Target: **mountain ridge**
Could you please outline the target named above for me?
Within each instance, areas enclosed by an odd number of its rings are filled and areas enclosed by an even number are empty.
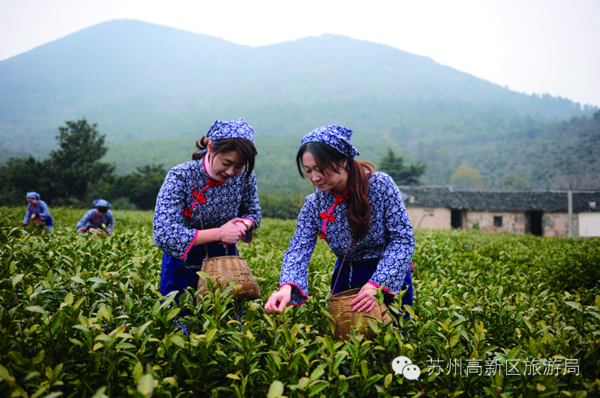
[[[328,34],[258,47],[245,46],[210,36],[133,20],[116,20],[93,26],[0,62],[0,164],[11,156],[35,155],[43,158],[55,145],[54,136],[64,121],[85,117],[107,135],[107,144],[180,137],[202,136],[215,119],[231,119],[243,116],[255,127],[257,136],[274,137],[291,145],[303,134],[322,124],[344,124],[356,131],[354,138],[370,148],[364,152],[371,157],[381,153],[389,145],[414,157],[446,148],[460,148],[460,143],[485,142],[521,131],[526,133],[540,124],[592,115],[596,108],[579,104],[564,98],[518,93],[436,62],[430,58],[409,53],[387,45]]]

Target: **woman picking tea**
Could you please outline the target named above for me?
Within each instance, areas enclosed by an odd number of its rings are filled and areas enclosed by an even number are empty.
[[[47,205],[41,198],[39,194],[35,192],[27,192],[26,199],[28,203],[26,213],[23,222],[23,226],[33,225],[43,229],[48,233],[52,231],[54,227],[52,218]]]
[[[301,176],[308,178],[316,188],[315,192],[307,197],[298,217],[296,231],[284,256],[280,277],[280,289],[270,296],[265,308],[269,312],[283,310],[286,304],[300,306],[308,297],[307,268],[318,238],[325,240],[336,255],[337,259],[331,283],[333,294],[360,287],[360,294],[350,303],[353,311],[370,312],[376,304],[376,291],[383,285],[384,301],[388,306],[393,300],[394,296],[406,289],[401,303],[411,305],[413,297],[411,271],[415,241],[412,227],[398,188],[391,177],[384,173],[375,171],[375,167],[370,163],[353,160],[360,152],[349,142],[353,131],[341,126],[329,125],[315,129],[303,138],[296,159],[298,170]]]
[[[257,193],[256,178],[253,170],[256,153],[253,128],[241,118],[234,121],[215,121],[206,135],[196,142],[198,152],[193,154],[192,161],[175,166],[168,173],[158,195],[153,222],[154,243],[163,251],[160,292],[163,296],[177,290],[175,300],[179,303],[179,296],[189,287],[196,289],[203,259],[217,256],[238,255],[236,244],[240,239],[249,244],[252,238],[252,231],[258,227],[261,220],[261,210]]]

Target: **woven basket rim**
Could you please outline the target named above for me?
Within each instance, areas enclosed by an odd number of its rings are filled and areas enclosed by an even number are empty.
[[[330,300],[335,301],[346,299],[350,297],[351,296],[356,295],[360,292],[361,288],[355,288],[341,292],[335,294],[330,297]]]
[[[202,261],[206,261],[208,262],[213,261],[222,261],[222,259],[226,259],[233,258],[243,260],[245,261],[245,258],[241,256],[214,256],[216,257],[211,257]]]

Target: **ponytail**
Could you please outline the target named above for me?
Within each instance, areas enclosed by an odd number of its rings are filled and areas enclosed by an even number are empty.
[[[368,162],[354,161],[349,164],[348,191],[348,222],[352,233],[353,245],[360,240],[365,238],[369,230],[371,221],[371,208],[368,196],[369,190],[369,184],[368,179],[375,171],[375,166]]]

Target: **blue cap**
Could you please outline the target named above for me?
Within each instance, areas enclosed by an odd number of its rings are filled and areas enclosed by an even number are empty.
[[[93,206],[96,207],[102,207],[111,208],[111,206],[107,201],[102,199],[98,199],[93,202]]]
[[[359,151],[349,142],[353,131],[342,126],[332,125],[327,125],[318,128],[309,133],[302,138],[301,143],[304,144],[308,142],[318,142],[325,143],[344,155],[351,161],[353,160],[355,156],[360,156]]]
[[[208,139],[212,141],[220,139],[233,138],[243,138],[255,143],[254,138],[254,131],[252,127],[246,123],[245,119],[241,118],[233,121],[226,121],[216,120],[210,128],[206,135]]]
[[[34,192],[27,192],[26,197],[28,199],[40,199],[40,195],[38,193]]]

